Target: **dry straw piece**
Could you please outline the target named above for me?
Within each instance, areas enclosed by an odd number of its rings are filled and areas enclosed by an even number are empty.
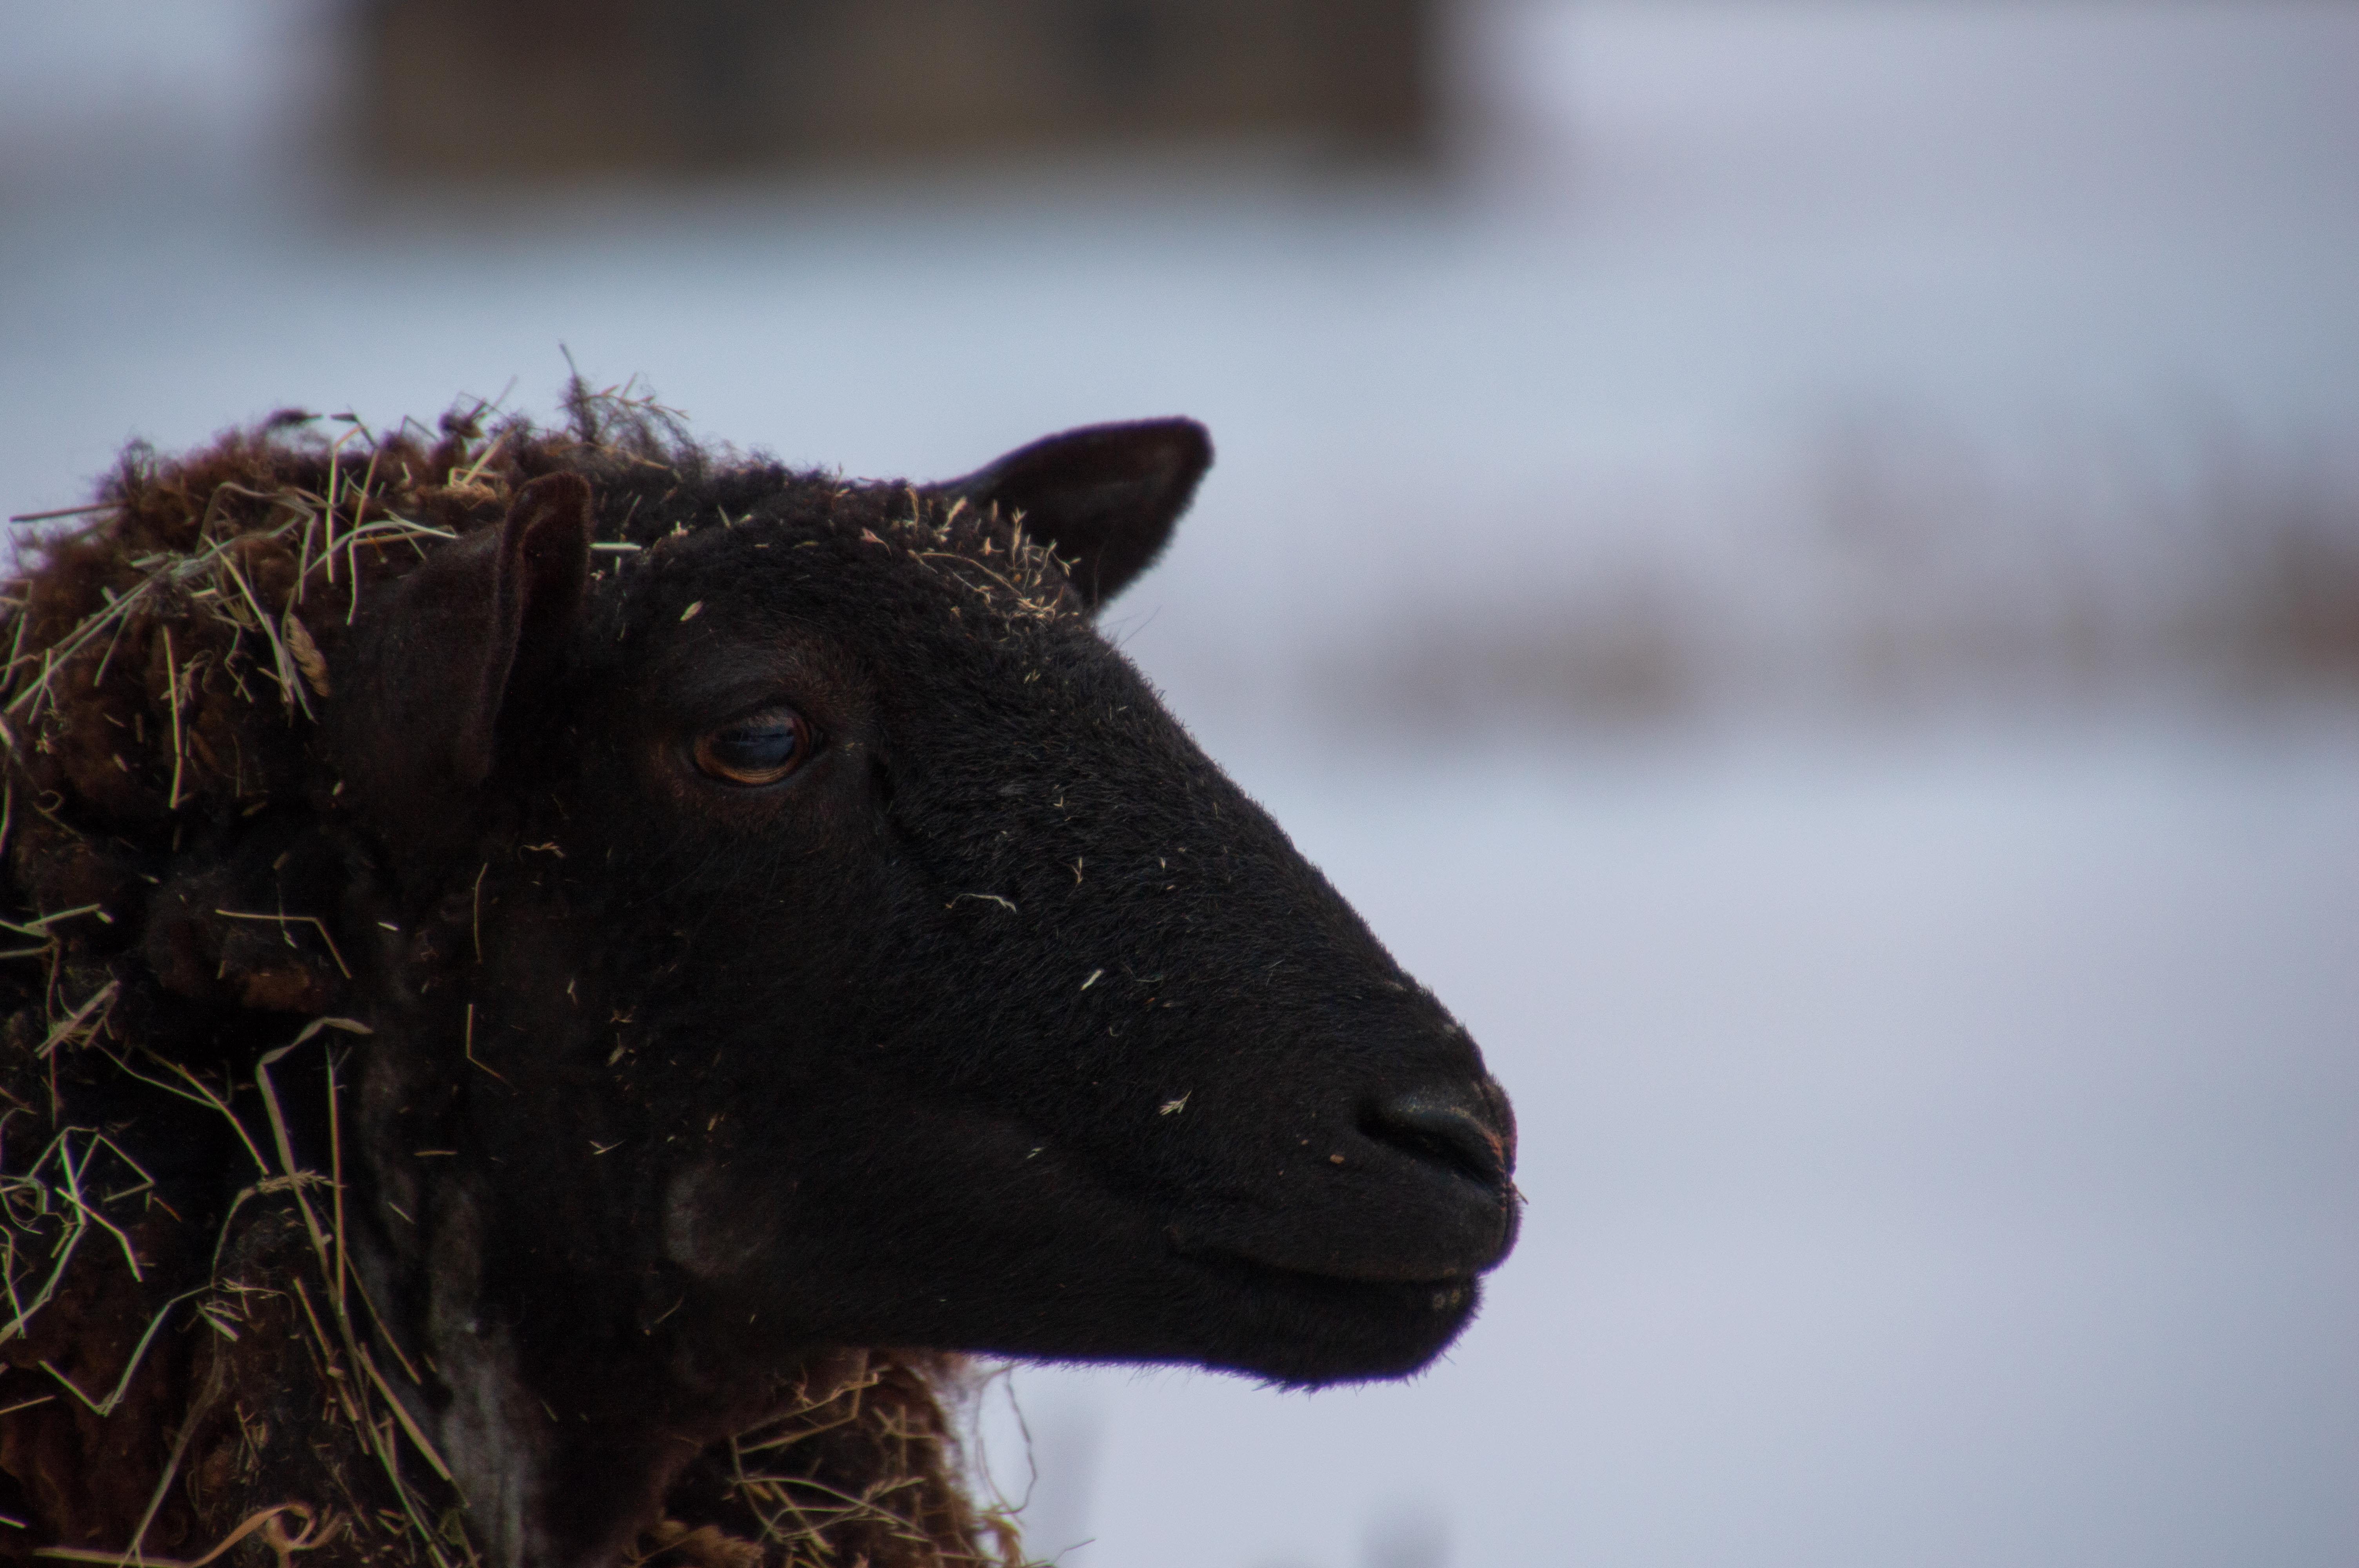
[[[332,811],[339,789],[315,733],[337,652],[364,595],[449,541],[498,524],[512,491],[541,471],[601,473],[702,463],[674,413],[627,386],[598,392],[575,383],[565,428],[544,431],[481,406],[388,433],[291,412],[177,460],[130,451],[91,504],[26,516],[65,525],[24,541],[25,568],[0,601],[0,1558],[86,1563],[468,1568],[483,1560],[431,1432],[432,1382],[367,1291],[351,1256],[342,1102],[369,1027],[339,1012],[352,977],[325,903],[306,908],[286,890],[321,884],[281,853],[266,886],[245,885],[228,845]],[[1023,1561],[1006,1509],[971,1503],[954,1416],[970,1406],[974,1375],[958,1357],[872,1349],[780,1371],[796,1394],[785,1414],[698,1456],[667,1499],[671,1518],[641,1541],[633,1568],[943,1568]],[[1049,611],[1055,593],[1021,542],[971,585]],[[630,515],[601,521],[601,568],[624,571],[661,535]],[[924,554],[939,538],[923,528],[891,545]]]

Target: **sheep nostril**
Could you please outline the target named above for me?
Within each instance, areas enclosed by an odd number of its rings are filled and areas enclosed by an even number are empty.
[[[1513,1157],[1508,1139],[1485,1117],[1486,1103],[1473,1092],[1462,1094],[1421,1090],[1394,1095],[1371,1103],[1363,1113],[1360,1130],[1369,1137],[1408,1154],[1449,1168],[1489,1188],[1505,1191],[1511,1174]]]

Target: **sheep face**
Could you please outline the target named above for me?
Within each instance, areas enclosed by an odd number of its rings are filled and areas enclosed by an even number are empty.
[[[845,489],[797,480],[729,519],[633,550],[592,548],[615,501],[563,474],[527,486],[503,530],[452,545],[369,606],[339,676],[334,745],[386,881],[365,1127],[382,1242],[366,1264],[384,1296],[407,1302],[451,1391],[441,1430],[470,1491],[516,1499],[495,1541],[515,1561],[596,1561],[637,1528],[684,1447],[743,1424],[777,1393],[768,1375],[822,1346],[919,1345],[1067,1358],[1201,1363],[1301,1385],[1404,1374],[1424,1365],[1462,1328],[1515,1230],[1512,1121],[1473,1045],[1263,813],[1210,762],[1089,616],[1155,554],[1210,458],[1199,430],[1177,421],[1057,438],[951,486]]]

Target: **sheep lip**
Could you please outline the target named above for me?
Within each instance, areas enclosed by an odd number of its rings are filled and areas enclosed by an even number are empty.
[[[1339,1263],[1323,1268],[1306,1267],[1297,1260],[1274,1261],[1218,1243],[1194,1243],[1175,1230],[1170,1238],[1179,1254],[1221,1273],[1257,1281],[1298,1281],[1330,1291],[1339,1286],[1397,1287],[1461,1287],[1473,1281],[1480,1271],[1456,1270],[1432,1271],[1373,1264],[1355,1266]]]

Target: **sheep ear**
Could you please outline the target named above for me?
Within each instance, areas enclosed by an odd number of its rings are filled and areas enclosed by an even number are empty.
[[[591,488],[579,476],[561,473],[539,477],[518,491],[500,529],[483,531],[444,547],[400,580],[371,613],[356,642],[353,670],[337,675],[340,697],[333,725],[345,777],[363,795],[405,816],[445,810],[450,790],[472,791],[493,772],[503,711],[515,709],[558,664],[580,609],[586,582],[592,518]]]
[[[578,475],[558,472],[530,481],[516,493],[501,530],[491,567],[492,610],[477,655],[481,676],[463,708],[463,722],[453,754],[461,778],[471,785],[482,782],[495,765],[497,721],[520,687],[529,690],[557,660],[580,611],[586,583],[593,518],[591,487]]]
[[[1025,531],[1067,561],[1073,583],[1094,610],[1123,589],[1160,554],[1213,457],[1205,427],[1190,419],[1173,418],[1087,427],[1044,438],[1009,453],[972,475],[935,487],[938,494],[1022,517]]]

